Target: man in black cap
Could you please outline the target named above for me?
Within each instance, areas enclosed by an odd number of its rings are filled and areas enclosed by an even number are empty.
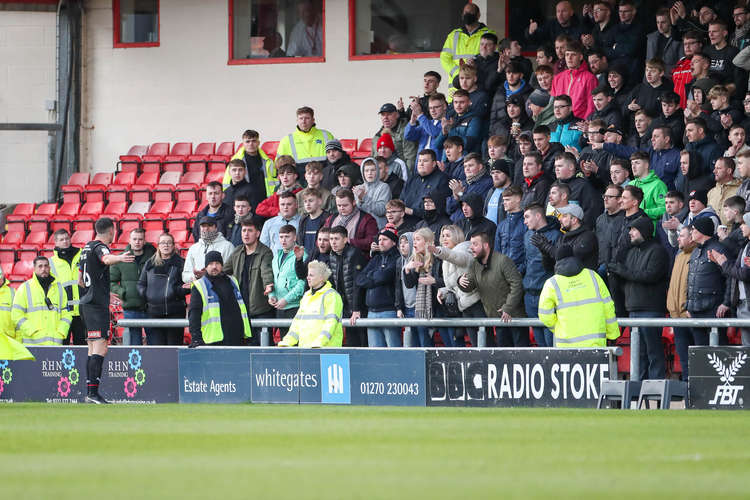
[[[623,263],[616,262],[609,265],[608,272],[617,276],[620,284],[624,288],[625,306],[631,318],[663,318],[666,310],[667,276],[669,268],[669,257],[663,246],[653,237],[654,227],[649,217],[640,216],[629,224],[630,247]],[[663,379],[665,375],[665,358],[661,339],[662,335],[662,327],[642,327],[640,339],[640,380],[651,379]]]
[[[505,218],[505,212],[502,200],[502,194],[505,189],[511,185],[510,170],[510,165],[508,161],[504,159],[498,159],[493,162],[491,168],[490,173],[493,185],[493,189],[488,190],[484,203],[484,211],[485,217],[497,225]]]
[[[693,220],[691,227],[691,238],[696,244],[689,261],[687,296],[687,310],[690,318],[717,318],[725,317],[729,309],[723,302],[725,291],[725,279],[722,273],[721,266],[715,263],[715,254],[727,255],[726,249],[714,234],[715,228],[710,218],[700,217]],[[691,345],[709,345],[709,328],[690,327],[693,338]],[[714,256],[713,261],[708,255]]]
[[[402,117],[393,103],[385,103],[380,107],[379,112],[382,126],[373,137],[372,142],[372,155],[374,158],[377,154],[376,145],[381,135],[388,133],[390,134],[396,147],[395,152],[398,157],[404,160],[405,164],[410,167],[415,164],[417,155],[417,143],[412,141],[404,140],[404,133],[408,121],[406,117]]]
[[[205,256],[205,275],[193,283],[191,291],[190,304],[188,311],[189,329],[192,339],[189,347],[193,348],[204,345],[242,346],[252,337],[246,309],[236,278],[226,275],[223,271],[223,258],[221,253],[217,251],[209,251]]]
[[[708,218],[714,225],[714,233],[720,224],[720,220],[718,215],[712,207],[708,206],[707,190],[694,190],[689,193],[688,200],[688,207],[689,211],[684,223],[684,225],[691,225],[693,221],[699,218]]]

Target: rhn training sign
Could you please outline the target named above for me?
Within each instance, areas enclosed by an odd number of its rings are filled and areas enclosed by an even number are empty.
[[[750,384],[750,348],[725,346],[721,347],[710,347],[696,346],[689,348],[689,380],[688,387],[690,408],[711,409],[744,409],[748,396],[748,388]]]
[[[509,406],[568,407],[595,407],[598,399],[601,382],[617,375],[611,372],[610,355],[607,349],[575,349],[563,350],[541,349],[504,349],[470,350],[426,350],[427,404],[433,406]]]

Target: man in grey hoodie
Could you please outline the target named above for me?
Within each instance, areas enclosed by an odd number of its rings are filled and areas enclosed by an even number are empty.
[[[383,228],[387,222],[385,215],[386,211],[386,204],[391,198],[391,189],[387,184],[379,179],[379,171],[376,159],[369,157],[362,161],[360,170],[364,184],[357,185],[352,188],[356,203],[362,211],[368,213],[375,218],[379,229]]]

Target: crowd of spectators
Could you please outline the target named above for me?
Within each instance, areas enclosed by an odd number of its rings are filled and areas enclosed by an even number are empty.
[[[121,294],[126,316],[185,317],[183,285],[203,276],[205,255],[212,250],[222,253],[226,273],[236,276],[251,321],[256,318],[293,318],[306,287],[307,262],[326,263],[332,272],[328,280],[343,299],[345,346],[402,346],[400,328],[358,328],[358,318],[535,317],[543,284],[554,273],[557,248],[568,244],[584,266],[598,272],[611,291],[618,317],[750,317],[750,146],[750,95],[747,91],[750,65],[750,14],[745,4],[671,2],[653,13],[639,11],[639,2],[599,0],[574,13],[569,1],[557,2],[553,19],[531,20],[521,40],[501,40],[479,20],[479,8],[470,2],[463,10],[463,25],[449,35],[441,60],[451,92],[438,92],[443,76],[434,70],[423,74],[424,95],[381,105],[374,127],[372,156],[355,163],[332,133],[316,127],[312,108],[299,108],[296,129],[283,140],[274,163],[257,148],[259,133],[248,129],[243,136],[243,148],[228,165],[224,184],[209,183],[206,204],[192,229],[196,242],[182,262],[168,234],[162,235],[156,249],[143,241],[143,232],[134,231],[129,245],[136,262],[112,266],[113,291]],[[660,327],[643,329],[644,378],[663,378],[665,369]],[[531,346],[528,330],[501,327],[488,335],[489,345]],[[687,346],[709,343],[706,328],[674,328],[679,357],[687,360]],[[475,329],[439,331],[446,346],[477,345]],[[411,336],[415,345],[431,346],[434,332],[418,327]],[[553,347],[553,333],[540,328],[533,330],[533,344]],[[151,330],[148,343],[175,342],[176,332]],[[535,65],[521,55],[522,48],[536,48]],[[750,334],[743,332],[743,342],[750,346]],[[129,335],[137,344],[141,334]]]

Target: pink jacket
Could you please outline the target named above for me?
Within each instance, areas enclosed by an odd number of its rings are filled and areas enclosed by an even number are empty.
[[[588,116],[595,110],[593,103],[591,92],[598,84],[598,80],[588,69],[586,65],[583,64],[574,70],[566,69],[554,76],[551,90],[551,94],[554,96],[565,94],[571,97],[572,103],[572,111],[575,116],[582,119]]]

